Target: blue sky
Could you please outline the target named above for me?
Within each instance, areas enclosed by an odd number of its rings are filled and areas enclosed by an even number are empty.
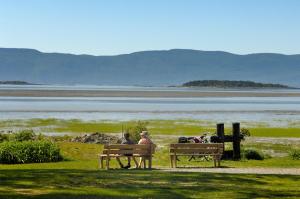
[[[25,0],[0,0],[0,47],[34,48],[46,52],[60,52],[80,54],[109,55],[128,53],[144,50],[155,50],[179,48],[206,50],[219,50],[242,54],[264,52],[271,52],[289,54],[300,54],[300,0],[294,0]]]

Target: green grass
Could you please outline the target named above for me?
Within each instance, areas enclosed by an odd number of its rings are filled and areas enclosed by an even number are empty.
[[[169,167],[168,147],[164,146],[158,148],[155,154],[153,162],[154,170],[138,170],[134,169],[125,171],[120,169],[115,160],[112,160],[112,167],[116,169],[108,171],[98,169],[97,155],[103,149],[103,145],[65,142],[60,142],[61,151],[67,161],[52,163],[26,164],[5,165],[0,163],[0,198],[84,198],[205,198],[251,198],[255,197],[262,198],[295,198],[300,197],[300,193],[299,184],[300,176],[284,175],[219,174],[215,173],[169,172],[161,171],[156,169]],[[278,167],[300,167],[300,161],[292,160],[287,157],[282,158],[272,158],[261,161],[222,161],[222,166],[234,168],[245,167],[265,167],[269,168]],[[196,161],[188,162],[188,157],[181,157],[178,166],[185,166],[212,167],[214,163],[205,161]]]
[[[155,171],[150,171],[132,170],[126,171],[120,170],[102,171],[81,169],[77,170],[73,169],[51,169],[15,170],[9,170],[1,171],[0,176],[0,198],[70,198],[74,199],[81,198],[296,198],[300,197],[299,182],[300,176],[280,175],[254,175],[199,173],[191,173],[187,172],[183,173]]]
[[[250,132],[251,132],[251,136],[264,137],[300,137],[300,128],[291,128],[293,127],[285,128],[277,128],[271,127],[267,128],[263,127],[265,128],[249,128]]]
[[[50,119],[30,119],[28,120],[4,120],[0,121],[0,129],[13,129],[17,128],[26,129],[36,129],[36,131],[45,132],[58,132],[81,133],[103,132],[108,133],[118,133],[122,131],[122,125],[124,130],[125,128],[135,125],[136,121],[129,121],[125,122],[115,121],[90,121],[72,120]],[[160,134],[167,135],[200,135],[206,132],[215,133],[216,129],[215,124],[208,121],[196,120],[148,120],[148,127],[151,134],[156,135]],[[251,135],[258,137],[300,137],[300,128],[290,127],[269,127],[260,123],[254,124],[243,124],[242,122],[241,126],[250,129]],[[231,126],[226,125],[225,131],[227,134],[231,134]]]

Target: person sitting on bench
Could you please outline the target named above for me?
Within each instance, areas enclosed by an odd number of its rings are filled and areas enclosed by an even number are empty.
[[[127,169],[131,167],[131,156],[134,154],[125,154],[125,156],[127,156],[128,163],[127,166],[124,166],[121,161],[119,157],[116,157],[117,160],[121,168]],[[130,139],[130,135],[129,133],[125,133],[124,136],[124,137],[121,142],[121,144],[136,144]],[[133,158],[133,159],[135,162],[137,166],[137,163],[134,157]]]
[[[150,138],[149,139],[148,132],[146,131],[142,131],[142,133],[140,133],[141,138],[138,143],[139,144],[149,144],[147,145],[153,144],[153,143]],[[138,165],[138,168],[140,168],[143,161],[146,161],[144,160],[146,159],[141,157]]]

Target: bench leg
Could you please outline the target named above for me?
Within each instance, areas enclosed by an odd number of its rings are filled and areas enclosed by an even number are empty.
[[[222,156],[218,156],[218,167],[220,167],[221,157]]]
[[[214,167],[218,166],[216,165],[216,161],[217,161],[215,156],[213,157],[214,163]]]
[[[106,157],[106,169],[109,170],[109,164],[110,158],[108,157]]]
[[[152,156],[149,157],[148,168],[151,169],[152,167]]]
[[[173,162],[173,155],[170,155],[170,165],[172,169],[174,167]]]
[[[104,157],[102,155],[99,160],[100,160],[99,165],[99,166],[102,170],[104,166],[103,164],[103,161]]]
[[[146,169],[146,159],[147,158],[143,157],[143,168]]]
[[[174,165],[176,169],[177,167],[177,157],[178,156],[174,155]]]

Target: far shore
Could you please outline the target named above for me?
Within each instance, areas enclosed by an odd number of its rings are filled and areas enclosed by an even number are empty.
[[[128,91],[106,90],[14,90],[0,89],[0,96],[3,97],[7,96],[14,97],[142,97],[165,98],[184,98],[207,97],[300,97],[300,92],[271,92],[253,91],[249,92],[239,91],[202,91],[204,92],[196,91]]]

